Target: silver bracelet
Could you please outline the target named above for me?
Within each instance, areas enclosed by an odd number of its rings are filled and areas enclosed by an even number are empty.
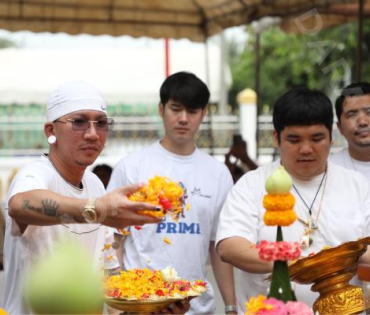
[[[237,313],[238,309],[237,305],[228,305],[226,306],[225,307],[225,313],[233,312]]]

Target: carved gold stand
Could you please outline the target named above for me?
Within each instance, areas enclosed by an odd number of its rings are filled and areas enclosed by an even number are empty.
[[[360,287],[349,285],[349,282],[356,273],[358,261],[361,256],[366,250],[368,244],[370,244],[370,236],[357,241],[345,243],[337,247],[324,250],[312,256],[301,259],[296,262],[289,267],[289,272],[292,280],[298,283],[305,284],[314,283],[311,290],[319,293],[320,295],[313,305],[314,313],[318,312],[320,315],[325,314],[355,314],[364,310],[363,293]]]
[[[320,293],[320,297],[315,302],[313,308],[315,312],[317,311],[321,314],[355,314],[364,310],[363,293],[362,288],[348,284],[348,283],[354,274],[350,273],[335,276],[316,283],[312,286],[312,290]]]

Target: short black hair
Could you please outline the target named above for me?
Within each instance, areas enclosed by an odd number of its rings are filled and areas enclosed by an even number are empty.
[[[283,94],[275,103],[273,109],[273,125],[278,135],[278,139],[280,143],[280,135],[283,129],[288,126],[308,126],[318,124],[323,124],[328,129],[331,139],[332,135],[333,115],[333,110],[331,101],[323,92],[316,90],[311,90],[306,87],[296,87]]]
[[[202,81],[196,76],[192,73],[186,72],[178,72],[168,77],[163,83],[160,89],[160,99],[163,106],[165,106],[168,101],[172,100],[180,103],[189,109],[197,109],[199,108],[204,109],[209,102],[210,94],[209,90],[206,84]]]
[[[93,173],[95,173],[100,170],[106,171],[108,173],[112,173],[113,170],[112,167],[106,164],[99,164],[95,166],[92,170]]]
[[[345,87],[342,92],[340,96],[336,99],[335,106],[336,115],[338,120],[339,125],[340,123],[340,118],[342,114],[343,110],[343,106],[344,100],[346,97],[359,96],[366,94],[370,94],[370,83],[366,82],[360,82],[356,83],[353,83]]]

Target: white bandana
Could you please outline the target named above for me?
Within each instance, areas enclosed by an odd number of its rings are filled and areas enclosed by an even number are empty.
[[[91,84],[83,81],[71,81],[73,82],[68,82],[61,85],[52,93],[47,104],[47,121],[52,122],[61,117],[70,113],[83,110],[93,110],[102,112],[106,114],[106,110],[107,106],[100,92]]]

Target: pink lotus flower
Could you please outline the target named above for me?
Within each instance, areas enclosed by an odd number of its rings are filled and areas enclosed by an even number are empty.
[[[259,256],[262,260],[267,261],[277,261],[275,260],[284,261],[298,259],[301,253],[301,247],[299,242],[288,242],[284,241],[276,242],[271,242],[264,240],[259,244],[255,246],[259,251]]]
[[[283,301],[278,300],[274,298],[268,298],[267,300],[265,296],[260,295],[257,297],[252,297],[246,304],[247,311],[244,315],[313,315],[312,310],[305,304],[301,302],[296,302],[290,301],[285,304]]]
[[[286,315],[287,313],[286,305],[285,305],[283,301],[278,300],[274,298],[269,298],[264,301],[265,307],[265,308],[259,311],[258,314],[259,315]],[[271,310],[269,306],[273,307],[271,308]]]

